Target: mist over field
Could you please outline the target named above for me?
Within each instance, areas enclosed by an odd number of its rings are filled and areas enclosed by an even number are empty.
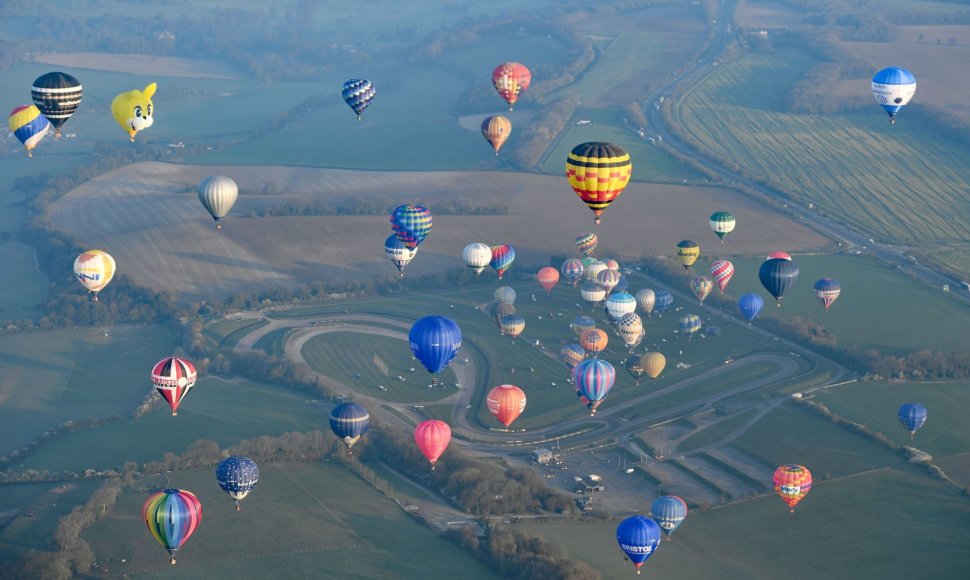
[[[467,578],[617,578],[635,571],[617,552],[617,526],[638,513],[662,520],[653,501],[673,494],[688,508],[673,541],[654,526],[658,543],[620,537],[620,547],[649,573],[674,578],[964,577],[970,566],[970,430],[970,348],[964,337],[970,318],[970,132],[970,86],[963,80],[970,49],[970,5],[950,0],[534,0],[373,2],[209,0],[76,0],[72,2],[0,1],[0,97],[9,111],[37,100],[40,110],[13,115],[0,147],[0,297],[0,578],[192,577]],[[913,99],[894,112],[874,100],[873,76],[887,67],[903,67],[917,79]],[[39,100],[55,70],[76,78],[77,110],[60,118]],[[190,491],[205,508],[197,515],[178,491],[180,525],[150,529],[174,512],[145,513],[148,498],[165,490]],[[509,270],[496,271],[503,248],[476,265],[465,247],[476,242],[515,250]],[[227,476],[230,455],[258,463],[258,483]],[[452,319],[462,336],[431,339],[426,316]],[[621,184],[597,224],[595,183]],[[606,142],[630,157],[578,154],[587,142]],[[788,464],[803,465],[801,488],[780,479]],[[90,265],[94,248],[112,256],[113,273]],[[449,440],[424,435],[429,420],[448,425]],[[582,332],[592,324],[608,338],[604,347]],[[518,393],[497,403],[498,385],[515,385]],[[585,277],[569,280],[581,257]],[[578,238],[595,231],[592,250]]]

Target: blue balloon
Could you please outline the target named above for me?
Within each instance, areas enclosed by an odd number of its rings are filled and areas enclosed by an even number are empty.
[[[673,302],[673,296],[671,292],[667,291],[656,291],[655,296],[654,311],[659,312],[665,312],[671,309]]]
[[[585,359],[573,368],[573,379],[579,395],[588,399],[587,405],[593,414],[599,404],[603,401],[611,389],[615,381],[615,369],[610,363],[599,359]]]
[[[333,433],[343,440],[349,450],[368,429],[369,425],[369,413],[363,406],[350,402],[346,402],[335,407],[329,417],[329,423]]]
[[[354,110],[359,120],[362,113],[369,105],[373,99],[376,93],[373,85],[369,80],[361,79],[351,79],[344,83],[342,90],[342,96],[346,103]]]
[[[907,403],[902,405],[898,412],[899,420],[910,433],[913,439],[917,430],[920,429],[927,419],[927,410],[923,405],[916,403]]]
[[[666,495],[660,497],[653,502],[651,509],[651,516],[667,536],[673,533],[681,524],[686,517],[688,511],[686,503],[679,497]]]
[[[257,464],[252,460],[243,456],[231,456],[218,463],[216,471],[216,478],[219,485],[235,502],[236,510],[240,509],[239,502],[248,495],[258,482],[259,472]]]
[[[896,114],[912,99],[916,89],[916,78],[909,70],[898,67],[890,67],[877,71],[872,80],[872,88],[873,94],[877,101],[887,113],[894,124]]]
[[[772,258],[763,262],[759,270],[759,279],[764,287],[776,300],[776,305],[780,307],[780,301],[784,294],[796,284],[799,274],[799,269],[797,265],[794,261],[782,258]]]
[[[424,366],[433,375],[439,372],[454,358],[461,347],[462,335],[458,325],[452,320],[439,316],[427,316],[415,322],[409,332],[409,341],[413,354]]]
[[[646,560],[655,552],[661,541],[661,529],[655,521],[642,515],[636,515],[623,520],[617,528],[617,541],[620,548],[631,561],[639,573],[639,569]]]
[[[738,302],[738,308],[744,318],[750,323],[758,314],[764,306],[764,302],[761,296],[755,293],[748,293],[739,297]]]
[[[626,277],[621,275],[619,280],[613,290],[615,292],[627,292],[629,288],[629,282]]]

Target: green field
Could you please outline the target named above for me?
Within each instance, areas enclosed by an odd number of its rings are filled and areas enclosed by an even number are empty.
[[[282,356],[284,352],[285,344],[288,335],[292,330],[288,328],[281,328],[272,331],[266,334],[256,341],[253,347],[256,350],[261,350],[272,356]]]
[[[914,383],[894,383],[872,382],[852,384],[816,393],[815,401],[824,404],[834,412],[856,422],[864,424],[877,432],[881,432],[898,444],[914,446],[929,453],[935,457],[963,453],[970,450],[970,434],[966,427],[966,418],[970,410],[970,381]],[[898,408],[906,402],[918,402],[928,409],[928,421],[911,442],[908,432],[898,420]]]
[[[884,467],[905,464],[902,456],[830,422],[798,408],[793,404],[789,403],[771,411],[729,445],[769,465],[782,465],[792,463],[806,466],[813,474],[816,481],[824,481]]]
[[[663,540],[655,555],[643,565],[642,572],[653,577],[688,578],[897,578],[930,576],[941,579],[962,579],[970,563],[970,553],[964,548],[970,540],[970,503],[939,482],[931,480],[913,468],[891,469],[816,485],[792,515],[774,493],[714,510],[692,511],[670,541]],[[589,563],[607,578],[633,577],[633,567],[617,553],[616,521],[607,523],[547,524],[524,523],[517,527],[533,532],[568,549],[570,554]],[[649,500],[645,500],[641,512],[649,512]]]
[[[965,329],[970,323],[970,308],[938,291],[910,279],[866,257],[845,255],[823,255],[803,256],[795,255],[794,259],[800,267],[798,284],[785,295],[780,309],[774,307],[772,299],[758,281],[758,269],[763,261],[763,256],[748,258],[730,258],[736,269],[726,294],[735,298],[747,292],[758,292],[766,301],[760,316],[800,316],[813,320],[833,333],[841,347],[856,347],[862,350],[876,349],[887,355],[901,355],[924,349],[946,352],[965,348]],[[827,313],[815,296],[812,288],[816,280],[829,276],[840,282],[843,292]],[[712,258],[699,260],[693,269],[700,275],[708,275]]]
[[[47,430],[67,421],[129,415],[151,389],[150,370],[157,361],[171,354],[177,339],[173,331],[165,327],[139,326],[122,326],[109,329],[88,328],[0,335],[0,399],[0,454],[5,454],[26,444]]]
[[[93,480],[68,483],[50,483],[3,485],[0,495],[4,497],[0,510],[17,510],[17,517],[5,525],[0,525],[0,562],[5,562],[20,557],[29,550],[48,548],[60,518],[70,513],[73,508],[86,502],[99,483]]]
[[[212,348],[232,349],[240,338],[260,328],[268,323],[265,319],[257,318],[228,318],[207,325],[203,333],[208,345]]]
[[[159,460],[164,452],[182,453],[196,439],[210,439],[225,447],[244,439],[267,435],[273,436],[292,431],[327,430],[327,414],[320,406],[310,405],[306,394],[270,384],[236,379],[230,381],[214,378],[204,378],[199,380],[179,407],[178,416],[173,417],[168,406],[162,403],[146,415],[134,420],[102,425],[61,436],[40,447],[23,461],[23,469],[83,471],[88,468],[121,468],[126,461],[145,462]]]
[[[139,512],[148,492],[127,491],[109,515],[81,534],[113,576],[144,578],[169,577],[175,570],[181,578],[291,577],[344,578],[414,578],[447,577],[459,568],[463,578],[494,578],[494,574],[460,548],[414,520],[392,502],[340,466],[326,463],[260,465],[260,482],[236,513],[231,499],[218,488],[211,468],[171,473],[166,480],[151,478],[151,483],[188,489],[196,493],[203,505],[204,520],[179,553],[177,568],[171,569],[166,551],[148,534]]]
[[[790,193],[800,204],[814,203],[818,211],[849,221],[878,239],[912,244],[930,249],[954,242],[960,244],[970,237],[970,228],[961,217],[970,211],[970,201],[965,194],[970,184],[970,149],[930,131],[914,114],[891,127],[877,105],[864,112],[833,115],[801,115],[784,112],[783,102],[793,85],[815,62],[798,52],[785,50],[770,54],[748,54],[718,67],[696,88],[677,101],[674,117],[697,146],[748,174]],[[951,252],[948,265],[961,272],[970,268],[970,253],[963,252],[959,258]],[[868,95],[867,84],[859,89]]]
[[[755,410],[749,410],[726,417],[688,437],[677,444],[677,451],[683,453],[718,443],[722,441],[734,432],[742,427],[754,417]]]

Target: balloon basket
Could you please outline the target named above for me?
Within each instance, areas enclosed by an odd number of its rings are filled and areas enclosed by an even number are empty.
[[[175,557],[171,557],[170,561],[170,565],[173,565],[173,567],[176,563],[176,561]]]
[[[241,508],[239,504],[236,504],[235,507],[235,511],[239,512],[240,510],[241,512]]]

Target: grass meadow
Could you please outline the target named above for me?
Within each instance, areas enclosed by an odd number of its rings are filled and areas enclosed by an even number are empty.
[[[8,522],[0,522],[0,562],[6,562],[20,557],[32,549],[43,549],[49,547],[60,518],[68,514],[75,506],[85,503],[92,493],[98,486],[99,482],[92,480],[67,483],[43,483],[4,485],[1,489],[3,498],[0,510],[15,510],[17,515]]]
[[[150,326],[121,326],[108,329],[86,328],[0,335],[0,424],[0,454],[5,454],[25,445],[36,437],[66,421],[129,415],[151,389],[150,370],[157,361],[170,354],[178,340],[173,331],[166,327]]]
[[[643,565],[642,573],[657,577],[690,578],[722,578],[919,577],[931,569],[933,578],[961,579],[970,563],[970,553],[963,548],[970,539],[966,522],[970,514],[970,504],[940,482],[929,479],[909,466],[898,469],[885,469],[829,482],[817,482],[808,496],[797,506],[795,515],[772,493],[715,509],[691,512],[671,540],[663,540],[656,553]],[[633,575],[633,568],[618,552],[615,532],[618,521],[601,523],[585,522],[580,524],[526,523],[518,526],[565,547],[573,557],[584,560],[610,579]],[[645,498],[641,513],[649,512],[651,498]]]
[[[798,283],[783,297],[781,309],[774,306],[774,300],[760,284],[758,270],[765,257],[729,258],[735,266],[735,272],[725,295],[734,298],[748,292],[757,292],[766,302],[759,316],[785,317],[798,316],[810,319],[830,330],[842,347],[855,347],[863,350],[876,349],[884,354],[901,355],[924,349],[944,352],[963,349],[965,329],[970,322],[970,308],[938,291],[915,281],[869,258],[858,256],[838,254],[834,255],[793,255],[800,271]],[[828,276],[839,281],[842,288],[840,296],[827,313],[815,296],[813,286],[817,280]],[[706,257],[693,266],[698,275],[709,275],[709,266],[715,258]],[[733,313],[738,312],[734,306],[724,306]],[[701,251],[720,246],[711,243]],[[684,287],[690,281],[685,276]],[[753,324],[758,325],[758,317]]]
[[[750,175],[789,192],[798,203],[814,203],[818,211],[844,219],[880,239],[901,242],[929,248],[965,240],[970,236],[966,222],[960,219],[970,208],[965,192],[970,184],[970,149],[938,135],[913,118],[891,127],[875,103],[870,111],[833,115],[801,115],[782,112],[787,92],[814,62],[797,52],[781,51],[773,54],[747,54],[714,70],[703,83],[679,100],[673,115],[694,143]],[[970,267],[970,253],[949,264],[964,272]]]
[[[171,473],[165,481],[157,476],[143,481],[148,484],[171,486],[194,491],[203,505],[204,518],[195,533],[177,554],[178,564],[174,570],[168,562],[168,555],[146,530],[139,511],[149,491],[127,491],[109,514],[82,534],[111,575],[138,578],[169,577],[173,571],[186,578],[290,577],[313,578],[414,578],[447,577],[459,569],[465,578],[494,578],[494,574],[465,551],[414,520],[391,501],[339,465],[326,463],[260,465],[260,481],[237,513],[230,498],[217,486],[212,468]]]

